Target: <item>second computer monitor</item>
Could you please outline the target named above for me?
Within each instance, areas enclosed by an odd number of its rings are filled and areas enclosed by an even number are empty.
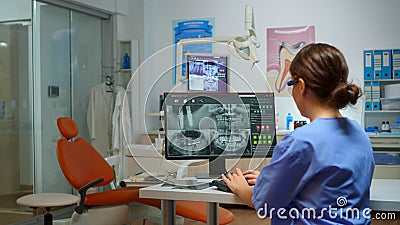
[[[190,91],[222,92],[227,92],[228,86],[228,71],[227,67],[228,61],[228,56],[222,55],[208,55],[190,54],[186,54],[188,89]]]

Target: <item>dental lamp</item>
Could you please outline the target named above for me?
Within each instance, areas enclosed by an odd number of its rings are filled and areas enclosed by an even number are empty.
[[[245,60],[250,60],[252,63],[252,67],[260,61],[256,53],[256,48],[260,48],[260,43],[257,38],[255,30],[253,7],[249,5],[246,5],[245,10],[245,29],[249,31],[248,35],[237,36],[227,37],[220,37],[198,38],[194,38],[182,39],[177,42],[176,55],[177,69],[176,75],[177,81],[184,81],[187,76],[182,74],[182,68],[183,46],[187,44],[194,44],[217,43],[226,43],[229,50],[232,46],[238,55]]]

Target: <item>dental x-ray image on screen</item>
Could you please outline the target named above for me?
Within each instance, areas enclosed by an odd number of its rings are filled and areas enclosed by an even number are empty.
[[[195,158],[212,159],[222,156],[228,158],[234,158],[258,156],[264,157],[271,156],[272,150],[276,143],[275,132],[275,125],[274,102],[273,93],[171,93],[166,94],[164,102],[166,141],[166,159],[186,159]]]
[[[188,86],[188,90],[193,91],[221,92],[227,92],[227,64],[228,58],[227,56],[207,55],[197,55],[187,54],[187,72]]]

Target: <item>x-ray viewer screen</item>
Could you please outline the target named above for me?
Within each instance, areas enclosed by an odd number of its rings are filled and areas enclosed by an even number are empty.
[[[172,93],[166,94],[164,102],[166,141],[166,159],[182,159],[195,158],[212,159],[221,156],[229,158],[261,156],[259,157],[265,157],[270,156],[276,143],[275,132],[274,93]]]
[[[188,90],[193,91],[221,92],[227,92],[227,66],[228,56],[199,55],[187,55],[187,72],[188,86]]]

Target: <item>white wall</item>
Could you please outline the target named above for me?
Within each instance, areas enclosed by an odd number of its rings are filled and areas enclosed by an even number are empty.
[[[0,15],[0,21],[5,21],[24,20],[31,19],[31,0],[1,0]]]
[[[350,78],[357,84],[361,85],[363,80],[363,70],[362,51],[366,48],[400,48],[400,31],[397,24],[400,19],[400,0],[354,0],[350,1],[344,0],[329,1],[311,0],[298,1],[294,0],[250,0],[244,1],[216,0],[189,1],[185,0],[145,0],[144,5],[145,14],[144,25],[144,59],[151,57],[158,60],[149,60],[154,64],[146,67],[145,73],[141,74],[141,105],[149,95],[152,107],[145,110],[157,110],[157,103],[154,97],[155,93],[147,93],[154,81],[173,63],[172,55],[165,54],[161,57],[154,57],[153,54],[172,44],[172,21],[180,19],[215,18],[215,25],[214,36],[233,36],[245,34],[244,25],[244,9],[246,4],[251,4],[254,8],[257,34],[262,46],[257,50],[261,60],[259,64],[261,71],[251,71],[248,63],[239,60],[235,62],[247,80],[255,90],[262,90],[267,84],[260,77],[260,73],[265,74],[266,60],[266,28],[314,25],[316,32],[316,42],[325,42],[335,45],[346,55],[350,69]],[[157,83],[157,94],[170,90],[173,86],[172,81],[172,70],[162,76],[161,81]],[[347,110],[345,114],[362,122],[360,105],[358,110]],[[290,106],[277,104],[278,111],[296,111],[294,104]],[[284,117],[285,113],[279,114]]]
[[[109,12],[115,12],[116,10],[116,3],[115,5],[116,0],[65,0],[68,1],[74,2],[81,5],[89,6],[92,8],[94,8],[102,11],[103,10]]]
[[[144,16],[144,0],[68,0],[76,3],[82,5],[103,11],[109,13],[114,14],[117,18],[116,30],[117,34],[116,36],[117,40],[129,40],[134,39],[138,40],[143,41],[144,33],[143,28],[144,24],[143,20]]]

